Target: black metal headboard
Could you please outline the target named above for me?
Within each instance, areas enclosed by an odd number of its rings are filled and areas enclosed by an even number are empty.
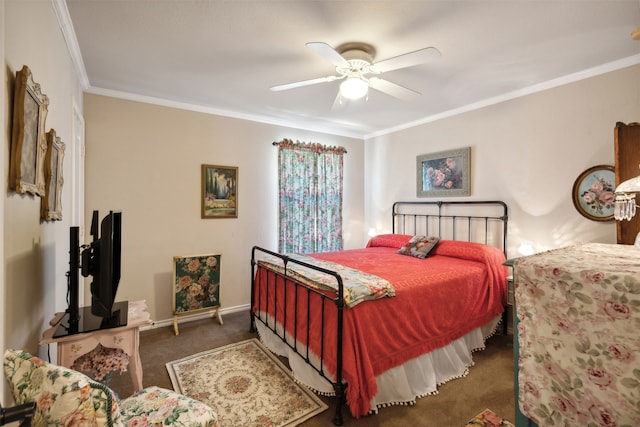
[[[500,248],[507,255],[507,237],[508,209],[506,203],[499,201],[426,201],[424,202],[394,202],[392,210],[392,229],[394,234],[435,235],[442,239],[459,240],[488,244]]]

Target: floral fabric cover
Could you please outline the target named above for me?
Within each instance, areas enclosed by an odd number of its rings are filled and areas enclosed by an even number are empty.
[[[216,414],[208,405],[176,392],[154,386],[150,386],[140,391],[132,396],[119,402],[121,413],[127,427],[146,426],[170,426],[219,427]]]
[[[363,301],[395,296],[395,290],[389,281],[380,277],[330,261],[320,260],[309,256],[298,254],[290,254],[289,258],[332,271],[337,273],[342,277],[345,304],[349,307],[353,307]],[[338,292],[338,284],[334,276],[294,263],[287,263],[287,274],[305,284],[320,289]],[[284,271],[283,261],[279,258],[265,254],[257,263],[268,266],[280,272]]]
[[[488,408],[483,411],[472,419],[468,421],[465,427],[514,427],[512,423],[504,419]]]
[[[588,243],[550,251],[517,259],[514,264],[515,294],[518,318],[519,360],[519,403],[521,412],[541,426],[640,426],[640,291],[640,250],[631,246],[623,245]]]
[[[77,358],[72,364],[71,369],[80,372],[101,383],[108,385],[111,379],[115,373],[122,373],[127,371],[129,362],[129,355],[119,348],[114,348],[104,347],[100,342],[93,350]]]
[[[108,387],[91,379],[85,375],[70,369],[48,363],[23,351],[9,349],[4,352],[4,372],[16,404],[36,402],[36,412],[31,426],[144,426],[181,425],[209,427],[218,427],[217,414],[205,404],[169,390],[152,387],[143,390],[129,398],[119,401]]]

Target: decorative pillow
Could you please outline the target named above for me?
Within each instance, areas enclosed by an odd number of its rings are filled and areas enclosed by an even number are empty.
[[[213,409],[201,402],[173,391],[155,386],[150,386],[125,399],[120,402],[120,407],[127,426],[163,426],[163,425],[199,427],[219,427],[216,414]]]
[[[397,253],[411,256],[424,259],[440,240],[439,237],[433,236],[426,236],[416,235],[410,239],[407,243],[398,250]]]
[[[409,241],[412,237],[411,235],[399,234],[383,234],[372,237],[367,244],[366,248],[373,247],[389,247],[399,249]]]
[[[13,397],[17,404],[22,404],[28,402],[36,402],[36,410],[33,421],[33,426],[58,425],[74,425],[109,426],[120,425],[117,419],[112,419],[112,415],[119,415],[119,408],[110,390],[105,386],[92,380],[86,376],[70,369],[48,363],[24,351],[7,349],[4,355],[4,369]]]
[[[438,244],[436,248],[432,251],[432,255],[439,255],[453,257],[481,262],[486,262],[491,259],[501,263],[506,259],[503,251],[496,247],[486,244],[474,242],[447,240],[443,239]]]
[[[201,402],[175,392],[153,386],[145,388],[132,396],[118,402],[112,390],[103,384],[92,380],[82,373],[63,367],[48,363],[24,351],[7,349],[4,354],[4,370],[10,389],[16,403],[36,402],[36,409],[32,423],[33,427],[58,426],[108,427],[177,425],[195,427],[218,427],[217,415],[213,409]]]

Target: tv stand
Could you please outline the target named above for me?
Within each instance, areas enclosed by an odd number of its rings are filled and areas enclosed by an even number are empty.
[[[54,336],[61,326],[59,322],[43,333],[43,338],[39,344],[45,345],[57,342],[57,363],[68,368],[72,367],[76,359],[90,352],[100,344],[105,347],[122,349],[129,357],[129,370],[133,384],[134,392],[142,389],[142,367],[139,352],[139,327],[151,324],[150,316],[147,310],[146,300],[128,302],[125,311],[127,319],[122,326],[99,329],[83,326],[83,332]],[[61,322],[68,318],[68,314],[63,313]],[[59,312],[54,318],[58,318]]]
[[[69,313],[63,315],[56,331],[52,337],[57,338],[82,333],[87,333],[102,329],[109,329],[127,326],[128,316],[128,301],[123,302],[118,302],[114,303],[111,318],[104,318],[93,315],[89,306],[80,308],[80,314],[78,323],[74,325],[71,321]],[[54,322],[58,317],[57,315]]]

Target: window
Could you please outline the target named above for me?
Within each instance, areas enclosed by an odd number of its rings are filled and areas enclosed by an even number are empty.
[[[279,143],[279,251],[285,253],[304,253],[334,251],[343,249],[342,219],[343,175],[343,155],[347,152],[341,147],[328,147],[314,143],[301,143],[284,140]]]

